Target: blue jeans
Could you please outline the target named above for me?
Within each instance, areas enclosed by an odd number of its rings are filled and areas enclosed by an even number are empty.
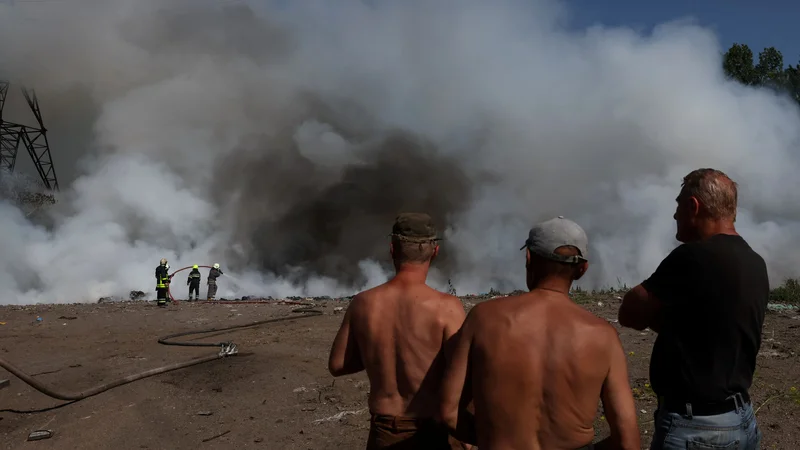
[[[712,416],[692,416],[688,408],[685,414],[680,414],[666,411],[661,404],[655,413],[655,430],[650,450],[759,450],[762,435],[757,425],[752,404],[744,403],[737,396],[737,410],[726,413]]]

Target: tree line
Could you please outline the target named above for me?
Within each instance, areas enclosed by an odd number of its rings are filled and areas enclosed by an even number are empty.
[[[724,55],[723,60],[723,70],[727,76],[749,86],[761,86],[771,88],[787,94],[800,104],[800,61],[796,66],[789,65],[785,67],[782,53],[773,47],[766,48],[758,54],[758,63],[755,62],[753,51],[745,44],[734,43]]]

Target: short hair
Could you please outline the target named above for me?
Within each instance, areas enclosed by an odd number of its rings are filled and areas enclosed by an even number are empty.
[[[702,168],[691,172],[683,178],[682,187],[680,196],[686,197],[693,196],[702,204],[710,217],[719,220],[729,219],[735,221],[736,217],[738,196],[737,184],[724,173],[716,169]]]
[[[433,240],[426,242],[412,242],[396,237],[392,237],[393,253],[393,259],[399,263],[424,263],[430,261],[433,255],[434,251],[438,244]]]
[[[578,267],[580,266],[581,262],[574,263],[558,261],[546,258],[531,252],[531,258],[532,262],[536,261],[537,268],[547,275],[553,275],[565,278],[575,279],[577,274]],[[554,253],[563,256],[577,256],[582,254],[577,247],[570,245],[567,245],[556,248]]]

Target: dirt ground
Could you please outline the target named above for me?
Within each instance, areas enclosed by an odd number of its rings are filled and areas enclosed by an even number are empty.
[[[368,427],[367,398],[369,385],[364,374],[334,380],[327,372],[327,355],[346,301],[331,300],[314,302],[324,315],[274,323],[196,339],[209,342],[229,340],[237,344],[241,354],[140,380],[72,404],[46,397],[0,368],[0,379],[10,379],[11,385],[0,390],[0,448],[15,449],[297,449],[363,449]],[[282,304],[210,304],[181,302],[162,309],[146,302],[116,302],[87,305],[0,307],[0,355],[58,391],[79,391],[134,373],[216,352],[215,348],[195,348],[158,345],[157,338],[172,333],[241,324],[266,318],[290,316],[294,306]],[[800,319],[797,312],[768,313],[764,330],[764,340],[752,393],[763,435],[763,449],[796,449],[800,437],[800,369],[797,346],[800,341]],[[619,329],[629,358],[630,374],[640,416],[643,446],[649,445],[655,399],[647,381],[649,357],[655,333]],[[576,299],[589,310],[613,322],[620,301],[614,294]],[[28,442],[29,432],[41,429],[52,430],[52,438]],[[598,439],[607,433],[602,417],[598,414]],[[467,309],[477,300],[466,298]]]

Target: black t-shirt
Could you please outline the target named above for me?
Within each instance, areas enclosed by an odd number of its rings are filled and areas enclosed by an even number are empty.
[[[769,284],[765,261],[740,236],[719,234],[703,241],[687,243],[676,248],[665,258],[652,276],[641,284],[645,289],[663,303],[661,329],[655,343],[650,364],[650,378],[655,394],[696,403],[721,401],[733,394],[747,391],[751,385],[761,341],[761,334],[769,293]]]

